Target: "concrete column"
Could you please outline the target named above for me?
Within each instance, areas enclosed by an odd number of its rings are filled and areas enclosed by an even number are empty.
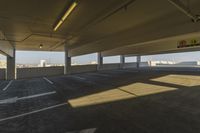
[[[65,63],[64,70],[64,74],[70,74],[71,64],[71,57],[69,57],[69,54],[67,46],[65,44],[64,48],[65,46]]]
[[[120,68],[123,69],[125,62],[125,56],[124,55],[120,55]]]
[[[15,56],[15,49],[13,49],[13,57],[7,56],[7,65],[6,74],[6,78],[7,80],[11,80],[16,79],[16,71]]]
[[[103,58],[101,54],[101,52],[99,52],[97,56],[97,62],[98,62],[97,66],[97,70],[100,70],[102,68],[103,64]]]
[[[137,69],[139,69],[140,68],[141,56],[137,56]]]

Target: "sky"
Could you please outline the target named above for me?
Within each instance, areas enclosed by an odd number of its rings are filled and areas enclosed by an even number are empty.
[[[64,52],[45,52],[21,51],[17,51],[16,54],[16,63],[19,64],[39,64],[40,60],[47,60],[48,63],[55,64],[64,64]],[[142,61],[147,61],[151,60],[158,61],[156,60],[173,61],[177,62],[190,61],[200,61],[200,51],[196,52],[192,52],[180,53],[167,54],[157,55],[146,56],[142,56]],[[94,61],[97,61],[97,54],[95,53],[91,54],[81,56],[73,57],[72,58],[72,63],[81,64],[88,64]],[[105,57],[104,59],[104,63],[117,63],[120,61],[120,57],[118,56],[115,56],[111,57]],[[126,57],[126,62],[135,62],[137,58],[133,57],[128,57],[127,59]],[[0,55],[0,60],[4,60],[6,59],[5,56]]]
[[[16,51],[16,63],[19,64],[39,64],[40,60],[47,60],[48,63],[57,64],[63,64],[64,62],[64,52],[48,52],[32,51]]]
[[[200,61],[200,51],[196,51],[194,52],[175,53],[167,54],[157,55],[145,56],[141,59],[144,61],[153,60],[160,61],[158,60],[171,61],[177,62],[192,61]]]

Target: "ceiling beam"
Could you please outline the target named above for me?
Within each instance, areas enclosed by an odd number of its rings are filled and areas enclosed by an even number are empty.
[[[177,23],[171,26],[170,27],[170,22],[165,20],[167,22],[163,22],[162,27],[159,22],[155,22],[154,24],[146,25],[137,29],[130,29],[122,33],[117,34],[101,40],[98,40],[95,42],[84,45],[77,48],[71,49],[69,53],[71,57],[72,56],[75,56],[80,55],[97,52],[115,49],[116,48],[131,45],[137,45],[138,43],[142,43],[149,42],[165,38],[187,34],[198,32],[200,31],[200,23],[193,23],[189,21],[190,22]]]
[[[196,51],[200,50],[200,32],[195,32],[197,33],[186,34],[184,35],[167,38],[162,39],[158,40],[150,41],[148,42],[135,44],[117,48],[115,49],[104,51],[102,53],[103,56],[123,55],[145,55],[159,53],[159,54],[163,53],[174,52],[183,52],[192,51]],[[186,41],[186,44],[190,46],[187,47],[177,47],[179,46],[181,41]],[[191,41],[195,40],[195,42],[193,46],[192,47],[193,42]],[[195,45],[196,44],[198,45]]]
[[[0,32],[0,40],[1,38],[0,43],[0,49],[1,53],[2,53],[7,56],[14,57],[14,51],[13,53],[14,49],[14,46],[8,41],[6,41],[7,39],[3,32],[1,30]]]

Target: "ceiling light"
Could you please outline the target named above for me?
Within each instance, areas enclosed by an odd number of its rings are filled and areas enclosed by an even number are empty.
[[[42,49],[43,48],[43,44],[40,44],[39,48]]]
[[[55,24],[54,31],[55,31],[59,28],[66,19],[75,8],[76,7],[78,3],[77,2],[73,2],[69,8],[65,13],[61,19],[60,19],[56,25]]]

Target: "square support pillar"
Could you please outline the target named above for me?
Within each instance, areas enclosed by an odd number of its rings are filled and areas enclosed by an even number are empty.
[[[70,74],[71,66],[71,57],[69,57],[69,54],[67,46],[65,44],[65,63],[64,70],[64,74]]]
[[[97,66],[97,70],[100,70],[103,66],[103,58],[101,52],[99,52],[97,56],[97,64],[98,62]]]
[[[124,55],[120,55],[120,68],[123,69],[125,62],[125,56]]]
[[[6,77],[7,80],[12,80],[16,79],[16,71],[15,56],[15,49],[13,49],[13,57],[7,56],[7,62]]]
[[[138,70],[140,68],[141,56],[137,56],[137,65],[136,66]]]

